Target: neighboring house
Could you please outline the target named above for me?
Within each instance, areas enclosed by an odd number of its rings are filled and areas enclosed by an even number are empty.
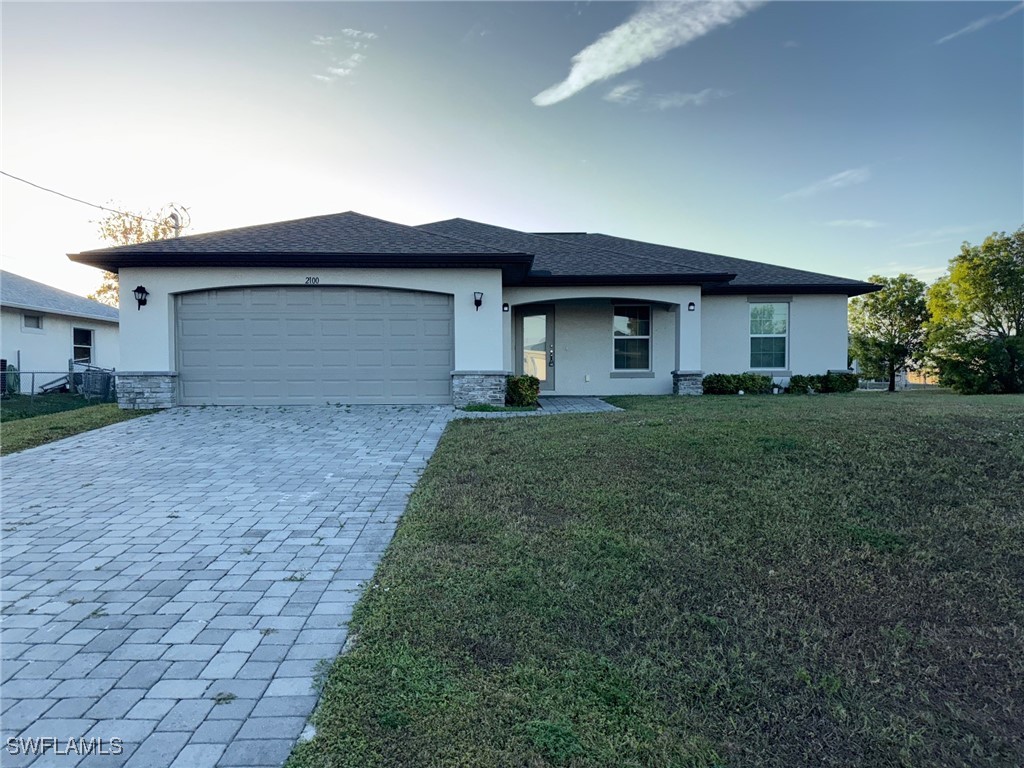
[[[119,396],[124,407],[218,404],[443,403],[502,402],[506,374],[527,372],[540,378],[543,393],[569,395],[700,393],[703,373],[759,371],[783,382],[791,375],[847,368],[847,298],[877,289],[869,283],[603,235],[576,233],[533,234],[457,219],[410,227],[349,212],[68,255],[73,261],[120,273],[126,307],[132,285],[146,289],[147,304],[122,315]]]
[[[0,279],[0,357],[24,373],[20,378],[21,392],[32,392],[32,372],[36,372],[35,381],[37,387],[68,372],[70,361],[111,369],[119,364],[118,310],[108,306],[3,270]]]

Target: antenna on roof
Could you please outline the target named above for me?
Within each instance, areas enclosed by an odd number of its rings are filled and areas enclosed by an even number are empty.
[[[172,205],[168,218],[174,230],[174,237],[180,236],[181,231],[189,226],[191,222],[189,213],[187,208],[175,206]]]

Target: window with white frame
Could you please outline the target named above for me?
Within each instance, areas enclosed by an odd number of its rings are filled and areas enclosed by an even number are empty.
[[[23,327],[27,329],[41,330],[43,326],[43,320],[42,315],[34,314],[23,314]]]
[[[73,328],[73,360],[77,363],[91,364],[93,359],[93,339],[94,335],[92,329],[77,328]]]
[[[651,306],[633,305],[614,306],[613,333],[614,357],[614,369],[618,371],[640,370],[646,371],[651,369]]]
[[[750,304],[750,368],[755,369],[786,369],[787,363],[789,303],[784,302],[759,302]]]

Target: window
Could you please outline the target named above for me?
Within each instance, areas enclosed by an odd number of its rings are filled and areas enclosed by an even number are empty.
[[[42,329],[42,315],[23,314],[24,327],[28,329]]]
[[[787,365],[788,318],[789,303],[751,303],[750,308],[750,368],[755,369],[785,369]]]
[[[73,358],[74,362],[79,363],[92,364],[93,342],[93,331],[89,329],[77,328],[73,328]]]
[[[651,311],[649,306],[615,306],[614,311],[613,333],[614,355],[614,370],[650,370],[651,322]]]

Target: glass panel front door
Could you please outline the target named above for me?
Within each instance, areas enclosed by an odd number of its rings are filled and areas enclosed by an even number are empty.
[[[534,376],[539,380],[541,390],[552,390],[554,386],[555,354],[553,323],[553,313],[550,307],[524,309],[520,314],[519,333],[520,365],[522,374]]]

